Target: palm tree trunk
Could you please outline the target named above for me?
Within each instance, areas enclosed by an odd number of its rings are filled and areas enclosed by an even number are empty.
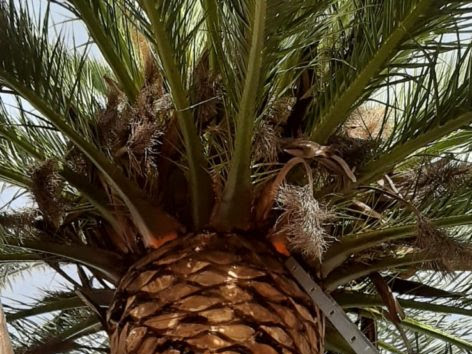
[[[0,304],[0,353],[5,354],[13,354],[13,351],[10,339],[7,328],[7,326],[1,303]]]
[[[151,253],[133,265],[121,281],[107,317],[111,339],[111,354],[138,353],[259,353],[264,354],[281,353],[324,354],[325,319],[309,298],[297,285],[283,266],[279,258],[264,244],[242,236],[231,235],[201,234],[180,238]]]

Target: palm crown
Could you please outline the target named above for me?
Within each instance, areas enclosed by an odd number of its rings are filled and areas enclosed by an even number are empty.
[[[160,0],[49,0],[43,20],[35,20],[28,6],[0,0],[0,85],[3,96],[17,99],[15,112],[3,105],[0,114],[0,179],[33,195],[35,208],[0,215],[2,241],[0,257],[5,276],[28,268],[31,263],[49,265],[70,282],[71,292],[51,292],[28,308],[7,309],[7,319],[16,330],[11,332],[18,352],[106,352],[107,344],[96,333],[107,328],[106,312],[115,288],[129,267],[148,253],[192,233],[234,233],[276,249],[282,258],[290,252],[299,258],[322,285],[346,310],[356,315],[360,329],[381,348],[394,352],[472,350],[461,318],[452,324],[447,315],[471,315],[469,278],[472,262],[469,229],[472,173],[468,158],[472,117],[472,59],[470,51],[470,1],[462,0],[300,0],[288,1],[270,0]],[[68,48],[62,37],[52,37],[49,10],[59,5],[84,24],[104,60],[93,59],[88,48]],[[350,353],[351,349],[328,324],[325,339],[328,351]],[[38,325],[32,316],[55,312]],[[78,277],[64,271],[66,264],[74,264]],[[424,316],[434,313],[435,325]]]

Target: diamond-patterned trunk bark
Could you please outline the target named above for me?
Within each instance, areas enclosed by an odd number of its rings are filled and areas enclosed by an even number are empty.
[[[277,255],[266,244],[235,235],[221,236],[214,234],[201,234],[180,238],[149,254],[132,266],[120,283],[108,315],[112,354],[136,353],[142,354],[159,353],[258,353],[262,354],[283,353],[322,354],[324,345],[324,317],[286,271]]]

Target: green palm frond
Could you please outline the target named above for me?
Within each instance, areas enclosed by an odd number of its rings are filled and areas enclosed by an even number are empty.
[[[88,307],[82,300],[82,299],[73,292],[62,292],[58,293],[49,293],[43,298],[37,301],[32,305],[28,303],[27,307],[23,306],[21,308],[10,305],[6,315],[8,321],[15,321],[56,311],[63,311],[71,309],[84,308]],[[97,289],[90,293],[92,299],[97,305],[105,306],[109,305],[110,300],[113,295],[112,291],[103,289]]]
[[[456,64],[445,69],[443,65],[435,64],[433,71],[427,71],[422,73],[421,81],[402,86],[406,89],[394,110],[394,116],[392,124],[392,133],[384,147],[378,150],[378,155],[361,168],[358,184],[365,184],[379,178],[393,166],[417,151],[426,147],[437,140],[468,125],[472,118],[470,111],[470,59],[468,47],[464,53],[456,58],[450,56],[445,58],[451,60]],[[401,113],[397,114],[397,108]]]
[[[91,36],[112,69],[122,88],[132,102],[135,100],[143,81],[143,71],[141,65],[141,60],[139,50],[139,40],[137,37],[137,33],[125,12],[120,1],[81,1],[69,0],[67,8],[85,23]]]
[[[117,282],[120,276],[121,271],[117,266],[120,262],[120,257],[115,253],[104,250],[96,249],[92,247],[81,244],[79,240],[75,240],[75,244],[60,243],[51,236],[38,232],[33,229],[29,230],[22,230],[21,226],[15,225],[11,227],[0,226],[1,247],[6,248],[5,253],[12,254],[7,250],[15,249],[19,259],[11,260],[12,264],[15,260],[19,264],[35,260],[34,255],[29,254],[31,251],[54,256],[68,261],[86,265],[100,272],[112,282]],[[43,260],[48,259],[43,256]]]
[[[100,348],[100,335],[94,334],[101,330],[101,325],[98,319],[86,311],[77,309],[73,310],[63,311],[51,318],[36,322],[28,320],[18,321],[13,322],[12,325],[15,329],[12,336],[15,352],[26,354],[31,353],[51,353],[77,351],[80,353],[96,353]]]
[[[419,353],[425,352],[438,353],[448,352],[450,350],[462,350],[466,352],[472,350],[472,344],[465,340],[461,339],[462,335],[465,338],[470,330],[465,326],[467,319],[459,319],[452,323],[448,323],[444,318],[433,324],[425,318],[422,322],[408,317],[401,321],[399,325],[404,328],[407,339],[407,343],[402,339],[398,338],[398,334],[394,335],[395,330],[390,329],[387,333],[392,335],[386,341],[395,348],[403,352],[409,352],[407,346]],[[363,312],[367,316],[381,319],[383,317],[376,310]],[[452,332],[460,333],[461,337],[449,334]],[[387,324],[383,324],[382,327],[387,326]]]
[[[321,95],[315,114],[311,136],[314,140],[322,143],[326,142],[331,134],[347,119],[350,112],[363,99],[371,95],[380,87],[402,79],[412,80],[415,76],[409,78],[406,68],[427,67],[432,59],[440,53],[461,47],[459,39],[451,42],[445,39],[448,33],[455,34],[457,29],[467,20],[467,2],[444,2],[444,6],[429,0],[413,0],[400,3],[393,1],[360,1],[343,3],[336,12],[344,14],[332,29],[333,35],[327,37],[325,46],[336,53],[333,59],[328,51],[327,61],[332,60],[333,79],[327,79],[326,88],[320,87]],[[340,33],[343,37],[340,45],[334,40]]]
[[[189,232],[241,232],[250,237],[280,236],[286,222],[307,239],[297,245],[287,236],[287,249],[302,259],[320,284],[364,327],[367,322],[377,327],[378,345],[386,351],[439,353],[471,350],[470,335],[464,325],[472,314],[471,276],[472,172],[471,153],[472,94],[472,9],[468,0],[290,0],[161,0],[45,0],[41,16],[32,16],[31,3],[0,0],[0,181],[15,188],[22,197],[30,198],[32,210],[11,210],[7,200],[0,213],[0,286],[35,266],[49,266],[68,282],[66,292],[48,294],[32,303],[8,307],[7,315],[18,353],[70,351],[81,353],[106,352],[107,343],[100,331],[113,292],[127,268],[162,243]],[[82,24],[91,38],[83,47],[70,46],[65,36],[53,33],[53,10],[57,5]],[[350,347],[328,326],[326,340],[328,349],[351,354]],[[300,187],[299,201],[280,204],[280,183]],[[311,236],[323,239],[322,257],[314,260],[299,252],[314,248]],[[392,300],[408,315],[400,321],[392,317]],[[373,280],[372,272],[381,277],[386,294]]]
[[[143,192],[134,186],[123,174],[92,142],[93,133],[90,124],[90,118],[73,99],[83,96],[75,92],[81,88],[79,71],[74,73],[77,77],[69,82],[63,78],[65,72],[63,65],[67,56],[63,44],[59,38],[52,48],[48,42],[47,32],[37,34],[35,28],[27,14],[24,10],[16,11],[12,5],[8,6],[2,3],[0,10],[0,20],[5,31],[5,35],[0,43],[0,47],[4,55],[0,57],[0,81],[14,90],[25,99],[45,117],[66,137],[86,155],[106,178],[112,187],[121,197],[133,216],[136,225],[144,237],[151,240],[159,234],[159,225],[155,217],[157,213],[156,208],[147,199]],[[19,178],[11,171],[5,171],[6,179]],[[87,92],[91,101],[88,105],[96,106],[92,96]],[[82,59],[79,63],[79,70],[83,63]],[[40,64],[33,64],[33,60]],[[45,20],[47,26],[47,16]]]
[[[212,199],[209,176],[205,170],[206,165],[203,154],[203,148],[197,133],[188,92],[189,74],[188,70],[194,67],[201,54],[201,48],[198,44],[201,39],[199,35],[199,29],[202,21],[199,17],[197,2],[193,1],[184,1],[177,3],[173,1],[163,1],[158,4],[153,1],[145,0],[140,2],[149,19],[150,24],[145,24],[151,40],[154,45],[173,100],[183,140],[189,168],[188,173],[189,183],[192,202],[192,215],[195,227],[199,228],[207,224],[210,216]]]

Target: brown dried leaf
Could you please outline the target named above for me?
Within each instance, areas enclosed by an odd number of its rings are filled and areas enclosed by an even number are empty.
[[[401,306],[396,298],[392,292],[389,286],[385,280],[378,272],[375,272],[371,274],[370,273],[369,277],[374,285],[378,293],[382,299],[388,310],[390,319],[395,323],[399,323],[405,318],[405,314]]]

